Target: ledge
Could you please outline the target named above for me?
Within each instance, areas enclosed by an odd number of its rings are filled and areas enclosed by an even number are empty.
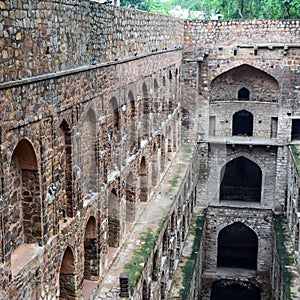
[[[115,60],[109,61],[102,63],[91,64],[82,66],[75,68],[70,69],[56,72],[52,73],[44,74],[18,80],[0,83],[0,90],[14,87],[41,81],[46,80],[62,77],[74,74],[88,71],[92,70],[111,66],[137,60],[143,58],[154,55],[167,53],[170,52],[182,50],[184,46],[175,46],[174,49],[168,48],[162,49],[164,50],[159,50],[155,49],[155,51],[145,54],[133,57],[122,59],[115,58]]]

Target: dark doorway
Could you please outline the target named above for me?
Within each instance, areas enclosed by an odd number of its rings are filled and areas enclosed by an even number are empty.
[[[229,162],[222,168],[221,175],[220,197],[220,201],[224,200],[237,201],[247,201],[260,202],[261,198],[261,194],[262,174],[260,167],[256,164],[250,160],[246,158],[241,156]]]
[[[233,283],[231,284],[226,281],[222,282],[214,282],[212,287],[211,296],[210,300],[241,300],[239,299],[248,300],[260,300],[261,298],[261,293],[259,288],[249,283],[241,283],[243,284]]]
[[[252,136],[253,134],[253,114],[245,110],[242,110],[237,112],[233,115],[233,122],[232,135],[235,136],[235,135],[242,136]]]
[[[293,119],[292,122],[292,140],[300,140],[300,119]]]
[[[238,91],[238,100],[245,101],[251,100],[250,99],[250,93],[248,89],[244,87],[242,88]]]
[[[217,267],[240,268],[250,269],[255,270],[257,269],[257,262],[258,240],[256,233],[251,229],[239,221],[224,228],[219,232],[218,239]]]

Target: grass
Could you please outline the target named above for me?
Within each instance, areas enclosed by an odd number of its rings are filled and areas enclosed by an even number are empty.
[[[179,181],[181,177],[180,175],[181,173],[181,167],[180,164],[176,172],[173,177],[169,182],[171,186],[170,187],[166,193],[165,194],[166,196],[170,196],[173,191],[180,181]]]
[[[140,247],[134,251],[133,255],[129,262],[125,266],[123,272],[124,273],[129,275],[129,281],[131,293],[133,293],[135,287],[142,273],[143,268],[149,257],[153,249],[158,236],[164,223],[166,219],[167,214],[165,212],[163,216],[160,220],[158,227],[155,233],[153,232],[152,228],[148,228],[147,232],[143,232],[139,238],[140,242]]]
[[[183,287],[180,291],[180,295],[182,298],[184,300],[188,299],[190,287],[195,269],[195,267],[197,260],[198,253],[199,251],[202,238],[203,230],[204,225],[206,217],[206,210],[205,208],[202,215],[197,218],[194,230],[195,237],[194,239],[192,251],[191,255],[184,266],[182,268],[182,273],[184,274],[183,281],[182,283]]]

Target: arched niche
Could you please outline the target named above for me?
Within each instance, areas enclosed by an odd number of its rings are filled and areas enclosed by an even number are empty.
[[[242,101],[246,101],[250,100],[250,91],[246,88],[244,87],[238,90],[238,100]]]
[[[59,295],[59,299],[69,300],[73,300],[77,299],[76,294],[76,285],[75,268],[75,264],[74,255],[72,249],[69,247],[67,247],[64,254],[61,265],[60,269],[59,280],[59,289],[60,293]]]
[[[97,150],[96,127],[96,117],[93,109],[89,108],[88,112],[87,112],[83,122],[81,133],[81,150],[82,172],[82,190],[84,194],[91,193],[96,191],[97,175],[97,168],[96,164]]]
[[[84,243],[84,279],[91,280],[96,280],[98,279],[99,271],[99,263],[98,248],[99,246],[97,236],[96,225],[96,221],[94,217],[90,217],[86,226],[85,232]]]
[[[253,114],[250,112],[246,110],[242,110],[237,112],[233,115],[232,128],[232,135],[235,136],[252,136],[253,134]]]
[[[258,239],[256,233],[250,228],[244,224],[240,222],[236,222],[227,226],[220,231],[218,237],[217,267],[240,268],[256,270],[257,268]]]
[[[129,172],[129,173],[126,180],[126,221],[129,222],[134,222],[136,216],[136,212],[137,208],[136,205],[137,200],[136,195],[136,181],[134,176],[132,172]]]
[[[120,223],[120,210],[119,197],[116,190],[112,189],[110,193],[109,199],[108,202],[108,243],[109,247],[113,247],[116,248],[119,246],[120,240],[120,233],[121,227],[120,229],[121,224]]]
[[[74,213],[73,196],[73,191],[72,168],[72,153],[73,149],[72,144],[72,132],[70,127],[66,120],[63,120],[60,126],[64,138],[62,147],[63,147],[64,158],[62,166],[64,175],[63,182],[63,186],[65,191],[66,197],[65,201],[61,208],[63,217],[73,217]]]
[[[143,202],[147,202],[148,200],[148,182],[147,169],[146,158],[143,156],[141,160],[140,167],[140,201]]]
[[[10,219],[10,228],[11,234],[10,239],[12,242],[12,248],[14,249],[23,243],[36,244],[42,245],[42,209],[40,201],[40,183],[37,159],[33,146],[27,139],[22,139],[13,151],[10,167],[10,176],[11,178],[9,211]]]
[[[221,180],[220,191],[220,201],[244,201],[261,202],[262,171],[257,164],[250,160],[242,156],[241,156],[230,161],[222,168],[220,182]]]
[[[247,91],[241,89],[247,87],[248,91],[251,91],[251,96],[248,100],[254,101],[267,102],[272,102],[277,103],[280,97],[280,89],[278,81],[271,75],[255,67],[245,64],[243,64],[224,72],[213,79],[210,85],[210,102],[219,101],[228,101],[243,100],[238,98],[238,91]]]

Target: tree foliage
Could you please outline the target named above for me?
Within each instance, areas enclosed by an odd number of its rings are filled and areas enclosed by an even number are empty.
[[[183,8],[189,9],[191,11],[197,11],[202,10],[205,14],[206,18],[210,18],[213,14],[222,14],[224,19],[300,19],[300,0],[171,0],[168,2],[162,2],[159,0],[146,0],[142,1],[138,0],[121,0],[121,5],[138,9],[160,13],[168,14],[169,9],[173,6],[179,5]]]

